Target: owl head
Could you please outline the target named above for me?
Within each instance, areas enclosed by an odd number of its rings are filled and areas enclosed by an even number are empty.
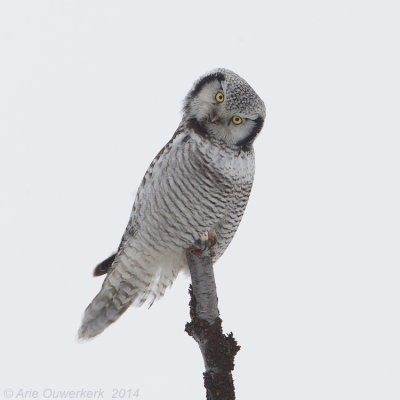
[[[202,76],[195,84],[184,100],[184,118],[189,126],[198,133],[206,137],[221,140],[231,145],[244,146],[250,146],[262,128],[266,113],[264,103],[247,82],[232,71],[225,69],[216,69]]]

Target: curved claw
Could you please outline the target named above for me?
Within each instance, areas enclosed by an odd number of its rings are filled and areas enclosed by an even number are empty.
[[[210,256],[214,257],[216,253],[213,247],[217,242],[217,237],[216,232],[213,230],[203,235],[196,241],[194,245],[190,246],[188,250],[190,252],[198,257],[202,257],[204,250],[209,250]]]

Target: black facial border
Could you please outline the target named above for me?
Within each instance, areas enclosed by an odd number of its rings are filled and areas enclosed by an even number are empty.
[[[244,148],[251,145],[254,141],[256,137],[261,130],[262,128],[264,123],[264,119],[262,117],[258,117],[254,122],[255,122],[255,126],[254,127],[248,136],[237,143],[237,145],[243,148]]]
[[[225,80],[225,76],[224,74],[220,72],[215,72],[217,73],[210,74],[202,78],[196,85],[193,89],[191,93],[191,97],[193,97],[197,95],[206,84],[212,81],[217,80],[221,82]]]

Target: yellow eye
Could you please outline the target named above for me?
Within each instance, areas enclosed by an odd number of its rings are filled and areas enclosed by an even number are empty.
[[[217,102],[222,103],[224,101],[224,97],[223,93],[219,92],[218,92],[215,97]]]
[[[237,125],[241,124],[243,120],[242,119],[241,117],[237,116],[233,116],[232,121],[233,123]]]

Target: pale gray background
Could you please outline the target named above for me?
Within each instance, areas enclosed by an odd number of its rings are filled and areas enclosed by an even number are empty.
[[[399,113],[400,106],[399,17],[398,1],[197,1],[0,1],[0,66],[1,282],[0,399],[5,388],[73,390],[102,388],[110,398],[112,388],[140,388],[140,399],[204,399],[202,358],[195,342],[182,330],[188,318],[188,279],[181,276],[163,299],[149,309],[130,309],[117,323],[93,341],[82,345],[74,341],[83,311],[103,281],[91,277],[93,266],[116,249],[128,219],[136,190],[151,160],[172,135],[179,122],[182,100],[196,78],[208,70],[221,66],[231,68],[249,81],[266,103],[268,114],[266,125],[256,143],[256,179],[248,208],[233,243],[216,266],[216,278],[225,331],[233,330],[242,348],[236,359],[235,379],[238,399],[400,399],[400,350],[400,268]]]

